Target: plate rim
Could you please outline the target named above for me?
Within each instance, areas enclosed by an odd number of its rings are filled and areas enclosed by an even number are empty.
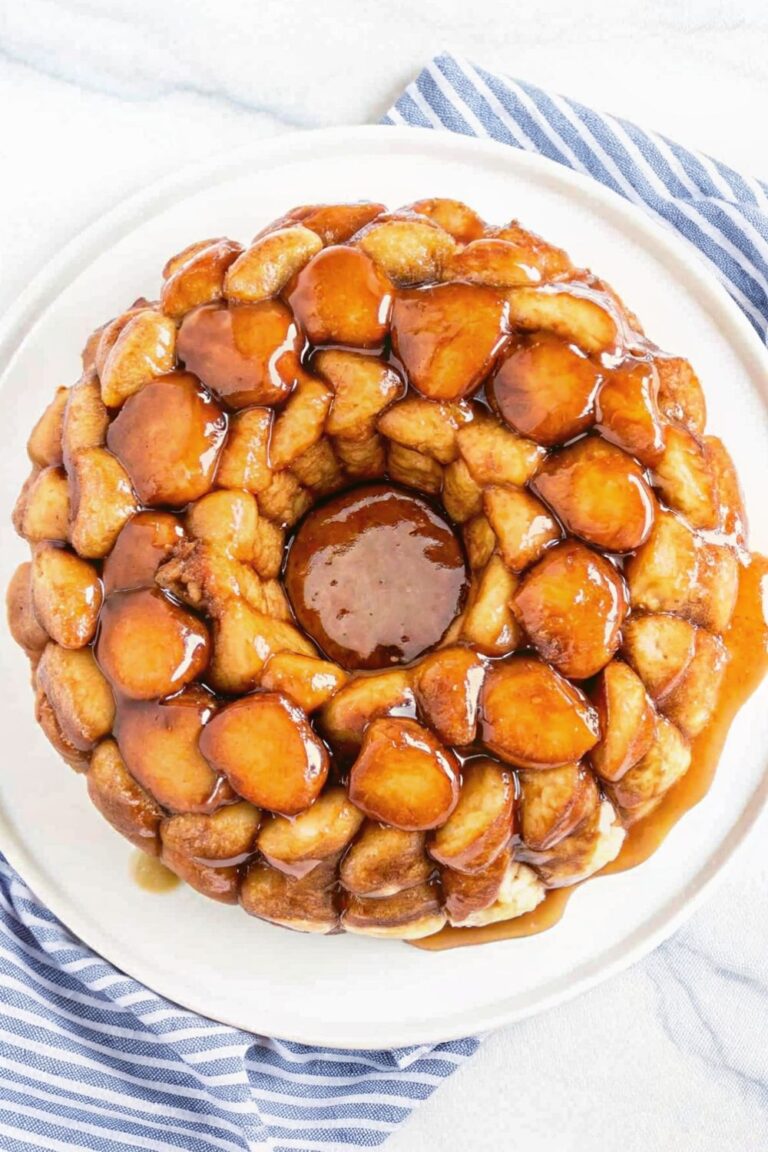
[[[370,125],[309,130],[255,141],[203,160],[194,161],[125,198],[72,237],[41,268],[0,319],[0,394],[18,353],[40,319],[70,283],[100,255],[150,215],[161,213],[181,194],[199,192],[207,176],[219,184],[243,171],[244,164],[255,168],[308,159],[319,149],[373,145],[379,140],[434,153],[437,159],[472,153],[531,174],[561,188],[570,186],[579,197],[602,207],[631,230],[681,276],[694,285],[703,304],[727,322],[724,338],[738,347],[741,357],[768,381],[768,349],[698,251],[682,239],[672,228],[590,177],[542,156],[494,141],[424,128],[383,125]],[[282,1039],[330,1048],[358,1050],[440,1042],[488,1031],[537,1014],[564,1003],[641,960],[678,929],[701,906],[738,852],[745,848],[768,802],[768,766],[738,819],[686,887],[655,912],[649,922],[614,947],[587,962],[594,971],[552,981],[554,989],[527,1006],[510,1007],[506,999],[479,1009],[465,1009],[446,1017],[435,1017],[424,1026],[401,1022],[385,1029],[378,1025],[375,1038],[343,1033],[330,1042],[315,1031],[324,1027],[322,1020],[309,1025],[309,1031],[267,1029]],[[124,964],[125,958],[109,959],[113,938],[69,900],[67,893],[53,885],[17,836],[12,822],[0,807],[2,849],[9,863],[61,922],[102,958],[166,999],[201,1016],[243,1030],[242,1025],[225,1014],[212,1015],[190,997],[159,989],[151,972],[148,979],[141,962]],[[768,395],[763,394],[763,405],[768,411]]]

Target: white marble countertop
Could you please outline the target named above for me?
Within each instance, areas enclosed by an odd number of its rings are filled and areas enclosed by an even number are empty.
[[[322,5],[263,0],[253,4],[162,0],[0,0],[0,103],[3,108],[3,179],[0,185],[0,307],[5,306],[56,248],[118,199],[186,161],[297,127],[376,121],[427,59],[442,48],[641,122],[763,177],[768,177],[768,137],[764,125],[768,79],[768,11],[763,0],[692,0],[677,6],[662,0],[563,0],[518,5],[482,0],[470,4],[449,0],[328,0]],[[637,1152],[755,1152],[768,1146],[768,868],[764,848],[768,824],[765,820],[703,910],[673,939],[644,962],[570,1005],[496,1034],[386,1145],[393,1152],[486,1150]]]

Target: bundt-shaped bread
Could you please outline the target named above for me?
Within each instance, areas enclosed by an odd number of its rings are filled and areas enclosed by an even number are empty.
[[[33,664],[38,719],[59,754],[85,775],[92,802],[118,831],[205,895],[287,928],[407,939],[516,917],[534,908],[551,888],[578,883],[617,856],[627,827],[646,816],[690,767],[690,741],[705,727],[717,702],[747,531],[736,473],[723,443],[705,433],[705,400],[691,365],[656,348],[613,289],[518,223],[490,227],[463,203],[434,198],[391,212],[377,203],[302,206],[265,227],[247,247],[225,238],[202,240],[167,261],[158,301],[140,300],[89,337],[80,381],[58,391],[28,439],[32,470],[18,500],[14,523],[32,550],[7,593],[11,629]]]

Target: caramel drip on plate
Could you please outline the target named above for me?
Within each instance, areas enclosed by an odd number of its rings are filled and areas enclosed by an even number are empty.
[[[538,907],[527,913],[514,919],[474,928],[456,928],[447,926],[434,935],[410,942],[415,947],[431,951],[437,951],[535,935],[545,931],[553,926],[561,919],[575,886],[570,888],[551,889]]]
[[[180,879],[155,857],[148,855],[138,848],[131,857],[130,868],[132,878],[143,890],[154,893],[162,893],[172,890],[180,884]]]
[[[716,709],[707,727],[692,743],[692,758],[690,770],[667,794],[656,809],[630,829],[619,856],[598,874],[605,875],[634,868],[649,858],[684,814],[701,801],[709,790],[731,725],[739,710],[757,688],[768,670],[768,557],[753,554],[749,564],[741,568],[737,603],[730,627],[723,638],[729,658]],[[576,885],[569,888],[553,889],[536,909],[515,919],[477,928],[445,928],[435,935],[413,942],[413,946],[434,951],[538,934],[553,926],[561,919],[570,896],[576,889]]]

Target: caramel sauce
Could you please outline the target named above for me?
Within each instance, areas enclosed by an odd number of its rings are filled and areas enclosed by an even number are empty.
[[[214,712],[215,699],[199,685],[194,684],[169,699],[140,701],[119,697],[114,732],[128,770],[143,787],[148,789],[162,806],[172,811],[208,813],[236,799],[228,783],[217,775],[203,756],[198,745],[200,734]]]
[[[527,636],[536,646],[541,657],[567,678],[583,680],[593,676],[606,665],[618,648],[620,641],[620,630],[628,609],[628,594],[621,576],[609,561],[572,538],[554,546],[524,578],[514,597],[515,610]]]
[[[506,304],[497,292],[489,288],[457,282],[451,282],[400,290],[395,299],[392,320],[392,346],[398,360],[404,367],[407,378],[414,389],[434,400],[454,401],[473,393],[487,376],[509,340]]]
[[[614,369],[599,390],[595,404],[595,428],[604,439],[627,451],[647,466],[652,467],[659,463],[664,451],[665,441],[663,426],[660,417],[654,415],[654,406],[659,387],[659,377],[655,366],[645,360],[628,360]]]
[[[522,336],[510,330],[510,300],[496,289],[462,280],[397,289],[361,247],[325,247],[287,284],[280,300],[206,304],[185,313],[167,287],[186,266],[206,275],[228,267],[243,249],[226,241],[198,246],[171,264],[163,299],[166,312],[180,320],[177,353],[185,369],[150,380],[112,415],[105,442],[125,467],[140,504],[182,510],[212,489],[232,410],[282,404],[305,377],[317,347],[372,351],[430,401],[473,399],[461,409],[473,417],[489,404],[508,426],[560,451],[550,454],[532,485],[568,530],[613,553],[602,570],[597,555],[576,587],[567,621],[582,643],[590,628],[590,652],[566,651],[566,637],[546,632],[554,613],[528,575],[516,600],[528,637],[554,668],[579,681],[591,677],[618,643],[624,607],[619,553],[631,552],[649,536],[655,507],[648,472],[664,446],[660,421],[651,419],[659,382],[642,344],[592,357],[553,335]],[[175,515],[144,509],[126,525],[102,569],[106,595],[95,653],[119,700],[113,731],[130,772],[168,812],[210,813],[242,795],[257,806],[299,816],[317,798],[329,771],[327,749],[299,709],[288,726],[256,716],[284,698],[263,691],[224,705],[206,728],[213,709],[205,687],[192,683],[205,673],[211,640],[204,621],[154,587],[155,573],[185,534]],[[356,489],[335,499],[336,506],[360,509],[329,530],[327,504],[305,518],[309,542],[305,564],[296,537],[288,560],[287,583],[291,594],[292,562],[300,570],[291,599],[300,623],[328,655],[350,670],[411,663],[443,637],[466,595],[465,557],[452,527],[419,497],[379,485],[380,503]],[[759,604],[768,561],[756,557],[742,575],[737,610],[726,641],[731,660],[709,730],[693,742],[692,768],[653,811],[629,829],[621,854],[603,873],[619,872],[646,861],[679,819],[709,790],[731,721],[768,668],[768,630]],[[371,812],[371,800],[358,806],[397,829],[426,829],[443,824],[458,791],[458,765],[480,750],[431,751],[442,787],[428,824],[422,812],[403,824],[403,800],[417,791],[403,769],[399,778],[391,762],[403,732],[423,733],[413,693],[370,726],[382,738],[381,769],[395,811]],[[549,749],[537,747],[575,723],[592,738],[590,707],[558,717],[554,696],[529,680],[514,703],[519,716],[535,715],[527,727],[532,747],[509,751],[511,735],[480,710],[485,747],[520,767],[545,768]],[[431,950],[538,934],[559,921],[575,886],[550,890],[538,908],[516,919],[477,929],[447,928],[415,945]],[[216,861],[165,847],[165,859],[210,897],[236,902],[239,868],[251,851]],[[537,261],[508,251],[518,238],[508,228],[466,250],[466,272],[483,274],[490,258],[518,267],[523,282],[541,280]],[[147,891],[167,891],[179,882],[173,870],[140,852],[130,865],[136,882]],[[336,219],[336,207],[301,209],[326,218],[322,238],[341,242],[382,206],[355,207],[355,226]],[[718,483],[731,484],[724,519],[727,533],[740,536],[738,487],[727,456],[716,468]],[[430,911],[442,916],[437,872],[429,882],[397,892],[393,905],[422,907],[423,890],[431,891]],[[601,304],[603,285],[590,279],[582,283],[543,285],[542,296],[564,293]],[[527,665],[550,667],[518,652],[487,678],[484,703],[498,680]],[[571,540],[549,551],[549,564],[587,551],[582,545]],[[73,759],[67,737],[44,695],[63,754]],[[296,881],[307,871],[309,892],[319,882],[310,860],[293,870]],[[361,753],[348,786],[352,800],[362,771],[370,767]],[[274,764],[281,764],[286,801],[275,801]],[[567,589],[567,572],[552,580],[556,608]],[[320,914],[336,915],[326,877]],[[461,221],[469,236],[485,234],[478,218]],[[545,872],[546,856],[518,853]],[[367,915],[387,909],[386,898],[371,901]],[[337,858],[323,864],[335,885]],[[151,368],[162,348],[142,355]],[[78,504],[78,473],[69,477]],[[269,882],[290,886],[280,871]],[[265,434],[262,467],[270,462]],[[501,856],[487,869],[501,871]],[[350,907],[357,897],[339,896]]]
[[[486,678],[480,698],[479,727],[482,746],[505,762],[520,768],[543,769],[557,767],[569,760],[577,761],[596,744],[599,737],[598,715],[579,689],[556,673],[538,657],[515,653],[494,666]]]
[[[133,516],[121,531],[110,553],[105,559],[102,576],[105,596],[114,592],[154,586],[154,578],[159,567],[172,556],[174,547],[186,538],[180,520],[168,513],[144,511]]]
[[[198,619],[170,599],[159,588],[140,588],[127,591],[115,592],[108,596],[102,609],[95,653],[97,662],[116,694],[138,700],[151,700],[168,696],[178,691],[205,671],[209,660],[210,638],[207,627]]]
[[[278,404],[287,399],[297,379],[301,341],[291,312],[284,303],[272,299],[253,304],[206,305],[188,314],[183,321],[178,336],[178,353],[187,368],[232,408]]]
[[[706,729],[692,743],[692,760],[690,770],[665,796],[657,808],[630,828],[619,856],[597,874],[601,876],[628,870],[641,864],[653,854],[679,820],[704,798],[710,788],[731,723],[742,706],[757,688],[768,671],[768,557],[753,555],[748,564],[741,568],[737,604],[730,627],[723,637],[729,658],[716,709]],[[569,898],[579,885],[566,888],[552,889],[536,909],[515,919],[477,928],[455,928],[448,925],[435,935],[409,943],[424,950],[436,951],[534,935],[553,927],[562,918]]]
[[[705,730],[692,741],[691,767],[684,777],[673,786],[655,810],[630,828],[620,855],[601,874],[620,872],[638,866],[652,854],[683,815],[702,800],[710,788],[730,726],[741,707],[758,687],[768,670],[768,557],[753,554],[749,564],[741,568],[737,602],[731,625],[723,638],[729,657],[715,712]]]
[[[145,891],[157,894],[164,893],[172,890],[180,884],[181,880],[156,857],[149,855],[137,848],[132,855],[130,863],[130,871],[132,879]]]
[[[239,796],[260,808],[267,808],[288,817],[299,815],[319,797],[328,776],[330,761],[326,747],[313,730],[304,712],[280,693],[260,692],[242,697],[219,710],[203,728],[198,740],[198,748],[207,763],[226,778]],[[280,778],[275,780],[275,767],[280,764]]]
[[[545,931],[557,924],[563,915],[570,896],[575,887],[552,889],[538,907],[527,913],[514,919],[475,928],[455,928],[448,925],[436,934],[406,943],[423,950],[438,951],[536,935]]]
[[[339,344],[357,348],[381,348],[388,337],[390,316],[393,304],[393,286],[387,277],[367,254],[358,248],[331,246],[323,249],[308,262],[285,291],[291,310],[310,343],[316,345]]]
[[[371,485],[351,490],[310,512],[293,540],[286,565],[285,587],[301,628],[316,641],[326,655],[348,669],[376,669],[411,661],[439,642],[460,609],[468,587],[462,548],[452,527],[421,498],[388,485]]]
[[[604,381],[604,375],[583,351],[547,333],[522,341],[505,359],[487,385],[491,405],[511,427],[547,446],[558,446],[586,431],[594,422],[595,399]]]
[[[110,425],[107,434],[107,445],[129,474],[133,488],[141,503],[146,506],[164,505],[181,508],[207,493],[212,484],[218,460],[227,432],[227,416],[194,375],[183,372],[173,372],[149,382],[128,398]]]
[[[642,467],[622,450],[598,436],[587,436],[550,455],[531,482],[531,488],[554,512],[569,534],[581,537],[600,550],[619,554],[634,551],[647,540],[653,526],[656,503]]]

